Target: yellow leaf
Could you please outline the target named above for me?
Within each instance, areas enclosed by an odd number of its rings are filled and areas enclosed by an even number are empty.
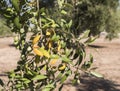
[[[61,47],[60,42],[58,42],[58,46],[57,50],[60,51]]]
[[[33,48],[33,52],[37,55],[39,56],[43,56],[43,53],[39,50],[37,48]]]
[[[48,30],[46,33],[47,36],[51,35],[51,34]]]
[[[59,67],[60,72],[61,71],[65,69],[66,68],[66,64],[61,64],[63,65]]]
[[[40,37],[40,35],[37,35],[33,40],[33,44],[35,44],[39,41]]]
[[[49,41],[48,43],[48,47],[51,48],[52,46],[52,41]]]
[[[56,34],[55,33],[54,29],[48,29],[47,31],[46,29],[46,35],[48,36]]]
[[[46,56],[44,57],[50,58],[50,55],[48,51],[43,48],[45,47],[41,47],[41,48],[38,46],[34,45],[33,48],[33,52],[37,55],[42,56]]]
[[[50,61],[50,65],[54,65],[57,61],[59,59],[54,59]]]

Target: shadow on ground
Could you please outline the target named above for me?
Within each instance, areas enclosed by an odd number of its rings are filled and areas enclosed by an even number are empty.
[[[117,84],[109,80],[107,80],[103,78],[98,78],[91,76],[82,76],[80,80],[82,82],[78,85],[79,84],[75,85],[74,84],[75,90],[76,91],[120,91],[120,84]],[[65,84],[68,88],[70,88],[72,83],[69,82]],[[70,89],[66,91],[72,91]]]
[[[91,44],[93,45],[88,45],[88,47],[95,48],[106,48],[106,46],[99,45],[95,45]]]
[[[113,81],[112,83],[112,81],[101,78],[98,78],[85,76],[80,79],[81,80],[81,84],[79,85],[74,86],[76,87],[76,91],[120,91],[120,89],[118,89],[118,86],[120,88],[120,83],[119,85],[114,83]]]

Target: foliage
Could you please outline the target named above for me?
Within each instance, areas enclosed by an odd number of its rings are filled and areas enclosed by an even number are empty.
[[[79,37],[75,36],[78,34],[72,32],[73,30],[72,31],[73,20],[68,16],[72,13],[71,9],[74,10],[74,7],[65,0],[57,0],[53,6],[48,8],[47,6],[40,7],[39,5],[43,2],[42,1],[36,0],[10,0],[9,5],[3,0],[0,1],[0,6],[2,6],[1,11],[4,17],[6,17],[11,25],[13,25],[12,30],[12,32],[15,32],[18,36],[15,37],[15,43],[16,47],[20,50],[21,54],[20,60],[18,61],[18,65],[16,69],[14,71],[10,72],[9,73],[9,80],[8,85],[10,89],[8,90],[25,90],[29,89],[32,91],[50,91],[55,89],[58,85],[59,84],[61,85],[60,89],[62,88],[63,84],[68,78],[69,76],[73,75],[73,83],[75,83],[79,82],[80,73],[81,71],[88,72],[87,69],[90,68],[90,67],[93,62],[93,58],[90,54],[90,59],[89,61],[85,61],[86,53],[84,49],[85,49],[85,45],[86,45],[93,41],[96,38],[90,37],[88,37],[90,30],[85,31],[85,33]],[[55,8],[53,12],[50,11],[52,7],[56,8],[57,6],[57,12]],[[27,39],[27,35],[30,31],[32,35],[28,38]],[[81,42],[85,37],[86,41]],[[70,9],[69,12],[66,12],[67,9]],[[69,6],[71,8],[66,8]],[[56,17],[60,16],[58,19]]]
[[[9,27],[8,28],[5,20],[6,19],[0,18],[0,37],[9,36],[13,35],[12,34]]]
[[[109,35],[105,36],[111,40],[116,37],[118,37],[118,33],[120,33],[120,20],[119,22],[120,18],[119,11],[115,12],[117,13],[112,13],[111,11],[111,16],[110,16],[108,21],[106,22],[108,22],[106,26],[106,31],[109,33],[107,34]],[[112,21],[112,22],[111,23],[111,21]]]
[[[92,30],[90,31],[90,35],[97,35],[102,31],[106,30],[106,31],[112,34],[114,30],[114,32],[117,30],[112,28],[114,27],[109,27],[109,24],[111,26],[109,23],[114,22],[112,21],[117,22],[116,19],[111,19],[113,20],[109,19],[116,16],[116,14],[115,13],[119,4],[119,0],[77,0],[79,1],[75,2],[75,14],[73,20],[74,20],[73,27],[74,29],[75,27],[74,31],[77,31],[78,35],[79,34],[88,29],[88,30]],[[112,15],[111,17],[111,12],[114,13],[114,16]],[[108,28],[106,29],[106,26],[110,28],[109,29],[108,31]]]

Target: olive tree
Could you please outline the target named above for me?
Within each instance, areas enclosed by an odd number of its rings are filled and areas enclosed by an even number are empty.
[[[91,37],[87,37],[90,31],[89,30],[85,32],[79,37],[78,38],[73,28],[74,23],[73,18],[71,18],[70,14],[72,14],[75,8],[74,5],[70,4],[69,1],[65,0],[55,0],[54,2],[46,0],[13,0],[1,0],[0,3],[1,14],[7,19],[8,19],[8,23],[11,24],[11,31],[15,33],[16,33],[15,42],[16,48],[20,50],[21,55],[20,56],[20,60],[18,61],[17,68],[10,72],[8,72],[9,81],[7,86],[10,88],[8,90],[21,90],[42,91],[49,91],[53,90],[58,87],[60,91],[63,86],[63,84],[71,75],[72,79],[72,84],[79,83],[79,79],[82,71],[83,72],[88,73],[87,69],[92,65],[93,59],[92,55],[90,55],[90,59],[89,60],[85,60],[86,54],[85,50],[85,46],[94,40],[95,39]],[[49,3],[47,6],[45,1],[52,3],[52,7]],[[97,76],[99,76],[94,73],[90,73]],[[85,42],[80,40],[85,39]],[[27,37],[28,33],[30,35]],[[7,88],[3,89],[7,90]]]

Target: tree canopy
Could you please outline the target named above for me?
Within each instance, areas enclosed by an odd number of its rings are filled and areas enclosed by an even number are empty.
[[[78,0],[79,4],[78,2],[75,7],[76,11],[73,19],[76,20],[73,22],[75,22],[73,26],[73,28],[78,29],[74,31],[78,31],[80,33],[88,29],[91,31],[90,34],[91,35],[95,35],[100,33],[100,32],[105,30],[110,32],[114,29],[109,28],[109,30],[106,28],[109,27],[109,23],[115,21],[117,20],[113,19],[112,20],[111,22],[111,19],[109,19],[115,16],[116,16],[115,13],[117,9],[117,8],[119,5],[119,0]],[[114,16],[113,14],[114,12]]]

